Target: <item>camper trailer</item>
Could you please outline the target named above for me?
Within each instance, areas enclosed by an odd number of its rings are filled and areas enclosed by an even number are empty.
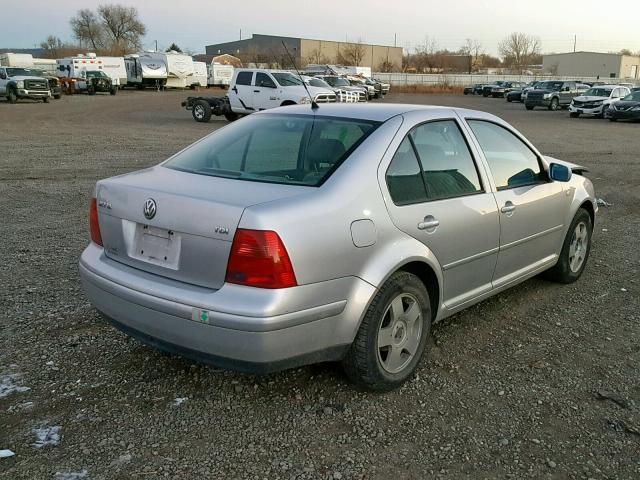
[[[0,65],[6,67],[29,68],[33,68],[33,58],[31,54],[2,53],[0,56]]]
[[[194,65],[193,58],[188,55],[173,51],[156,55],[162,55],[166,58],[167,72],[167,78],[166,87],[173,88],[183,88],[191,86],[187,78],[194,75]]]
[[[135,86],[141,89],[147,87],[163,88],[167,79],[167,67],[164,58],[158,56],[153,52],[147,53],[132,54],[125,57],[125,66],[127,77],[127,84],[131,86]]]
[[[78,55],[74,57],[68,57],[56,60],[58,67],[57,75],[60,77],[75,78],[82,78],[86,77],[86,72],[95,71],[102,71],[110,77],[113,85],[120,86],[120,73],[112,75],[114,68],[105,69],[105,65],[112,65],[112,62],[104,61],[110,57],[98,57],[94,54],[89,54],[85,55]]]
[[[193,61],[194,69],[194,75],[191,77],[189,77],[190,85],[192,87],[207,87],[208,79],[207,65],[205,62],[201,62]]]
[[[51,59],[33,58],[32,61],[32,67],[45,73],[52,76],[57,76],[57,63],[55,59]]]
[[[221,88],[227,88],[230,83],[234,73],[234,67],[231,65],[222,64],[217,62],[212,61],[208,69],[208,86],[217,86]]]
[[[120,86],[122,88],[127,82],[127,72],[125,66],[124,57],[109,57],[105,56],[103,57],[96,57],[102,61],[103,71],[113,80],[115,84]]]

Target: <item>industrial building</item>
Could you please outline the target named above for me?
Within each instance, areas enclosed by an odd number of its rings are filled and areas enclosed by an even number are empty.
[[[543,69],[545,73],[561,76],[592,77],[609,78],[636,79],[640,78],[640,57],[618,54],[607,53],[587,52],[576,52],[557,54],[549,54],[543,56]]]
[[[254,34],[251,38],[247,39],[206,46],[206,54],[211,55],[229,54],[241,58],[244,64],[261,64],[278,65],[284,68],[292,65],[283,46],[283,41],[298,67],[303,67],[308,64],[338,64],[369,67],[374,71],[401,71],[403,51],[401,47],[386,46],[360,43],[317,40],[301,38]]]

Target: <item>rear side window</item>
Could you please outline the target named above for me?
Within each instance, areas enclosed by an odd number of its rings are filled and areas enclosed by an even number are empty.
[[[393,202],[398,205],[418,203],[427,201],[426,191],[419,163],[409,137],[408,136],[403,139],[390,164],[386,174],[386,182]]]
[[[246,117],[212,134],[164,163],[166,167],[197,174],[253,181],[299,185],[320,186],[339,166],[378,126],[379,122],[312,115],[258,114]]]
[[[425,123],[413,129],[410,133],[423,169],[428,198],[434,200],[473,194],[481,191],[480,181],[475,164],[465,140],[456,122],[451,120]]]
[[[251,85],[251,81],[253,76],[253,72],[239,72],[236,79],[236,84],[239,85]]]
[[[503,127],[490,122],[478,120],[468,120],[469,125],[473,131],[485,155],[498,190],[511,188],[538,183],[546,181],[546,176],[542,171],[536,154],[521,140],[514,134]]]

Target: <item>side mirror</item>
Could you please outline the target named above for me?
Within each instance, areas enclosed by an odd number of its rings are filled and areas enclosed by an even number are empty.
[[[552,180],[560,182],[568,182],[571,178],[572,174],[571,169],[564,165],[559,164],[555,163],[551,163],[549,166],[549,176]]]
[[[0,79],[5,80],[7,77],[5,73],[0,73]]]

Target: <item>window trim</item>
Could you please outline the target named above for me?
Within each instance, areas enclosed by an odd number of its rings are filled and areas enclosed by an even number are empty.
[[[479,169],[477,159],[466,135],[458,119],[454,117],[448,117],[446,118],[432,119],[418,123],[412,126],[403,137],[393,155],[385,172],[385,183],[391,199],[395,206],[400,206],[415,205],[420,204],[460,198],[487,193],[486,187]],[[480,190],[474,192],[438,198],[429,198],[429,191],[427,185],[426,176],[423,164],[412,137],[410,133],[419,127],[426,124],[440,122],[444,122],[449,121],[454,122],[464,140],[466,146],[472,160],[480,186]],[[396,202],[393,198],[387,180],[388,172],[395,155],[404,141],[408,137],[419,167],[425,191],[425,195],[426,199],[424,201]]]
[[[493,120],[476,117],[465,117],[465,121],[475,139],[488,167],[488,172],[491,176],[497,192],[528,186],[546,184],[551,182],[548,172],[545,168],[540,154],[533,149],[525,138],[513,130]],[[498,186],[493,175],[493,171],[484,151],[469,121],[478,121],[492,124],[502,128],[513,135],[534,154],[538,163],[540,169],[540,173],[544,174],[545,179],[537,181],[510,187],[509,186],[499,187]]]

